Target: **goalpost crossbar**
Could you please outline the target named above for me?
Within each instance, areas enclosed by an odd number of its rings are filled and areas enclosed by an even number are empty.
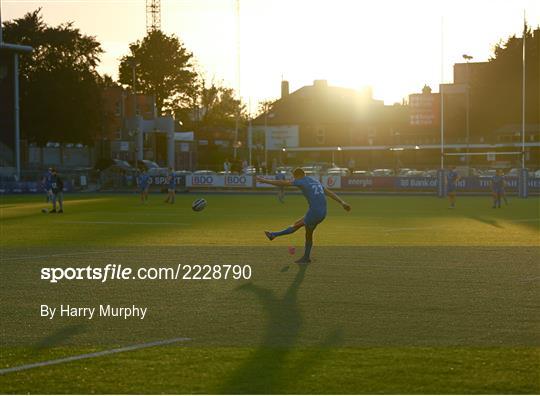
[[[468,152],[470,153],[464,152],[461,152],[457,153],[444,153],[445,156],[471,156],[480,155],[484,156],[491,155],[522,155],[522,152]]]

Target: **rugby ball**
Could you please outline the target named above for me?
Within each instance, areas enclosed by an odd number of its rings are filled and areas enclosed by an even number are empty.
[[[44,213],[48,213],[49,212],[48,209],[44,208],[40,210],[42,211],[40,212]]]
[[[197,212],[201,211],[207,206],[207,202],[205,199],[201,198],[199,198],[192,203],[192,209]]]

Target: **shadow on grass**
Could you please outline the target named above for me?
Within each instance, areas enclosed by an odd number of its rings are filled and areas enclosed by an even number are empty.
[[[294,361],[294,367],[286,367],[287,359],[297,344],[303,321],[297,302],[298,291],[304,279],[307,267],[302,266],[282,298],[276,297],[273,291],[258,286],[251,283],[240,286],[237,290],[254,294],[261,304],[267,315],[268,323],[261,345],[232,374],[219,389],[217,393],[226,394],[266,394],[285,393],[287,383],[293,380],[297,382],[308,373],[315,363],[321,361],[326,352],[323,348],[338,344],[342,334],[337,331],[330,334],[321,345],[311,349],[298,360]]]
[[[469,216],[469,218],[475,220],[492,226],[498,228],[504,228],[497,220],[489,219],[482,218],[477,216]]]
[[[514,220],[513,223],[514,224],[523,228],[525,228],[529,230],[536,231],[536,232],[540,231],[540,219],[524,219],[522,220]]]
[[[37,354],[45,349],[57,346],[63,344],[66,340],[83,332],[87,326],[83,324],[72,325],[63,327],[50,335],[45,337],[35,344],[33,347]]]

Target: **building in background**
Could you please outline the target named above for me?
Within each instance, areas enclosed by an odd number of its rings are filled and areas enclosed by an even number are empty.
[[[258,141],[257,136],[261,134],[265,135],[264,146],[268,153],[269,161],[305,163],[312,162],[328,162],[337,161],[335,152],[341,146],[376,145],[387,139],[391,134],[389,128],[385,125],[378,129],[378,120],[385,114],[383,101],[373,99],[371,89],[366,89],[360,92],[352,89],[330,86],[326,80],[315,80],[313,85],[303,87],[290,94],[287,81],[282,81],[281,98],[273,104],[270,111],[257,117],[253,122],[254,141]],[[347,160],[340,155],[341,163]]]
[[[253,122],[253,147],[254,157],[259,163],[263,157],[269,163],[296,165],[318,162],[359,169],[388,168],[436,168],[440,166],[441,129],[444,129],[445,152],[486,152],[519,151],[518,145],[520,138],[517,118],[513,124],[482,127],[482,103],[471,99],[482,97],[474,94],[498,83],[484,77],[490,62],[456,64],[454,83],[440,84],[438,92],[433,92],[430,87],[424,86],[421,92],[408,95],[408,102],[387,106],[372,97],[370,90],[358,91],[345,88],[329,86],[325,80],[318,80],[289,94],[288,82],[282,81],[281,98],[272,104],[270,110],[258,116]],[[459,165],[474,165],[484,167],[498,164],[492,157],[478,156],[470,163],[471,156],[451,156],[447,162]],[[527,126],[526,133],[530,153],[525,157],[532,161],[538,157],[538,144],[534,143],[538,138],[539,128],[533,124]],[[504,162],[518,167],[519,155]],[[484,86],[472,78],[484,78]]]
[[[193,134],[183,134],[175,131],[175,122],[171,115],[157,116],[154,95],[135,94],[117,85],[103,89],[103,119],[101,135],[97,144],[99,148],[101,158],[112,158],[126,160],[132,163],[142,159],[153,161],[164,167],[172,166],[174,169],[181,165],[181,169],[194,169],[196,157],[194,152],[195,148]]]

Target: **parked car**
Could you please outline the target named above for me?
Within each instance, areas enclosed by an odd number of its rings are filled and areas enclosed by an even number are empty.
[[[130,163],[133,167],[147,171],[152,168],[159,168],[159,166],[156,162],[149,160],[138,160]]]
[[[99,183],[101,187],[113,187],[118,188],[124,186],[129,186],[133,185],[135,178],[137,174],[137,170],[130,165],[127,161],[118,159],[104,159],[97,162],[95,168],[99,173]]]
[[[470,175],[470,170],[468,166],[456,166],[455,168],[455,172],[461,177],[466,177]]]
[[[496,175],[497,170],[493,169],[487,169],[482,172],[481,177],[492,177]]]
[[[253,166],[248,166],[245,171],[244,174],[247,175],[255,175],[257,173],[257,169]]]
[[[481,175],[481,171],[479,169],[475,168],[470,168],[469,173],[470,176],[479,176]]]
[[[276,169],[276,174],[284,174],[288,177],[290,177],[292,175],[293,167],[287,166],[281,166]]]
[[[166,176],[168,172],[167,168],[163,167],[160,167],[156,162],[149,160],[140,160],[133,163],[132,164],[135,168],[140,169],[141,169],[149,174],[147,175],[154,176]]]
[[[350,173],[349,169],[345,168],[342,168],[337,167],[333,168],[329,168],[326,172],[327,175],[344,176],[348,176]]]
[[[130,165],[127,161],[118,159],[102,159],[96,163],[95,168],[102,171],[107,171],[115,173],[136,173],[136,169]]]
[[[328,169],[332,168],[332,165],[328,163],[322,162],[316,162],[318,163],[307,164],[301,167],[306,173],[307,174],[312,175],[316,175],[325,174]]]
[[[414,171],[414,169],[408,168],[401,168],[399,171],[398,176],[407,176],[407,175],[410,171]]]
[[[135,168],[130,165],[127,161],[118,159],[114,159],[111,161],[114,163],[110,166],[114,166],[118,168],[127,172],[135,172],[136,170]]]
[[[149,168],[147,172],[149,176],[167,176],[168,172],[167,168]]]
[[[180,176],[185,175],[185,176],[193,174],[192,173],[192,172],[188,170],[176,170],[178,171],[174,171],[174,175],[176,176]]]
[[[392,176],[394,175],[394,171],[391,169],[376,169],[372,171],[372,175],[375,176]]]
[[[198,170],[193,172],[193,175],[216,175],[216,172],[215,172],[211,170]]]
[[[405,175],[405,176],[410,177],[423,177],[426,175],[424,171],[414,170],[409,170]]]
[[[358,176],[372,176],[372,172],[364,170],[358,170],[353,172],[353,175]]]
[[[514,177],[519,177],[519,176],[521,169],[519,168],[513,168],[505,174],[507,175],[505,176]]]
[[[321,174],[321,170],[311,166],[306,166],[301,168],[304,170],[306,176],[318,176]]]

